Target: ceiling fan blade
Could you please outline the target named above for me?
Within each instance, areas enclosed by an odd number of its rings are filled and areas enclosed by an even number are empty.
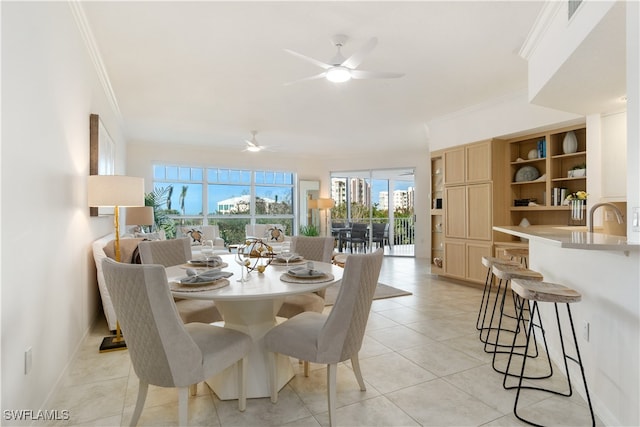
[[[350,71],[352,78],[357,79],[367,79],[390,78],[397,78],[405,76],[403,73],[387,72],[367,71],[361,70],[352,70]]]
[[[357,68],[364,59],[376,46],[378,41],[376,37],[373,37],[358,51],[342,62],[340,65],[353,69]]]
[[[291,50],[287,49],[285,49],[285,51],[304,60],[324,69],[328,69],[332,67],[332,65],[326,63],[307,56]]]
[[[284,84],[286,86],[290,85],[304,81],[313,80],[323,78],[326,76],[326,72],[322,72],[322,73],[304,78],[289,82]]]

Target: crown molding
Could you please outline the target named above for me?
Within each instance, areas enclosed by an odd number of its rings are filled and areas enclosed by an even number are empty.
[[[520,50],[519,55],[526,60],[529,60],[535,50],[546,33],[549,27],[554,20],[555,16],[561,11],[562,7],[567,2],[557,1],[546,1],[527,37]]]
[[[117,100],[114,92],[106,69],[102,60],[102,58],[85,13],[80,1],[74,0],[69,0],[68,2],[74,18],[95,69],[99,80],[105,95],[111,107],[114,114],[119,122],[122,123],[122,117]]]

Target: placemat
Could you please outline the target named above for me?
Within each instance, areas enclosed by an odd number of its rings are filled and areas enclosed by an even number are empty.
[[[291,276],[286,273],[284,273],[280,276],[280,280],[289,283],[321,283],[335,280],[332,273],[327,273],[322,277],[310,279],[299,278]]]
[[[172,291],[185,292],[197,292],[208,291],[218,289],[229,285],[230,281],[226,278],[222,278],[217,280],[212,283],[199,286],[195,285],[184,285],[178,282],[170,282],[170,288]]]

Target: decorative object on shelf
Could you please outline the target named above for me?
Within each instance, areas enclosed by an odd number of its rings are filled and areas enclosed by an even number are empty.
[[[531,206],[532,202],[535,206],[536,200],[535,198],[526,198],[524,199],[515,199],[514,202],[514,206]]]
[[[528,159],[531,160],[537,159],[539,157],[538,154],[539,154],[537,149],[533,149],[529,151],[528,155]]]
[[[586,166],[585,162],[575,166],[570,170],[568,172],[568,177],[571,178],[578,178],[585,177],[586,175]]]
[[[434,257],[433,261],[435,266],[439,268],[442,268],[443,264],[443,262],[442,258],[438,257]]]
[[[574,132],[572,131],[568,131],[570,132],[567,132],[563,140],[563,144],[562,145],[563,149],[563,153],[566,154],[575,153],[577,150],[578,145],[577,138]]]
[[[536,179],[541,175],[538,169],[532,166],[522,166],[516,173],[515,178],[515,182],[521,182],[532,181]]]
[[[519,224],[520,227],[524,227],[525,228],[530,226],[531,225],[527,218],[522,218],[522,219]]]
[[[568,225],[573,226],[582,226],[586,225],[586,221],[585,210],[586,202],[588,195],[585,191],[578,191],[569,194],[566,199],[570,207],[570,216]]]

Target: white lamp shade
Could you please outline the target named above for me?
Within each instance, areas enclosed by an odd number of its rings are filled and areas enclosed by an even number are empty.
[[[88,178],[88,204],[90,207],[139,206],[144,206],[144,179],[140,177],[134,177],[115,175],[90,175]]]
[[[335,203],[333,199],[327,198],[320,198],[318,199],[317,200],[317,205],[318,209],[331,209],[334,207]]]
[[[153,207],[149,206],[143,207],[130,207],[126,208],[126,225],[154,225],[154,216]]]

